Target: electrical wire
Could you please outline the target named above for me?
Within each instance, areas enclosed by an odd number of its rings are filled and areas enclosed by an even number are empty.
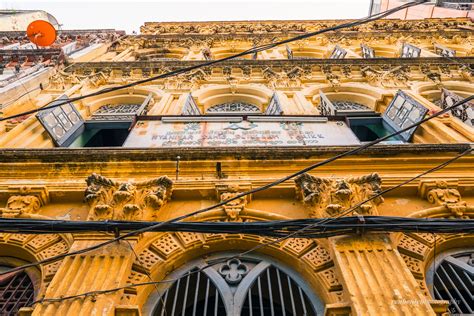
[[[230,202],[241,198],[245,196],[259,192],[280,184],[309,171],[344,157],[363,151],[363,150],[383,141],[413,128],[415,128],[423,123],[441,115],[452,109],[469,101],[474,99],[474,95],[471,96],[453,104],[453,105],[444,109],[425,118],[418,122],[401,129],[400,130],[350,150],[344,152],[322,161],[309,166],[301,170],[265,185],[247,191],[208,207],[159,223],[155,225],[135,230],[87,248],[59,255],[21,266],[13,268],[7,271],[0,273],[2,275],[25,269],[26,268],[56,261],[64,258],[68,256],[77,255],[100,248],[126,238],[138,235],[168,224],[180,221],[187,218],[200,214],[224,205]]]
[[[379,225],[385,221],[385,228],[379,231],[385,232],[387,227],[395,228],[399,227],[400,231],[404,231],[400,227],[411,227],[406,225],[410,222],[412,231],[421,231],[420,227],[421,223],[429,222],[434,223],[449,222],[461,229],[467,222],[471,232],[474,227],[474,220],[458,220],[436,219],[417,219],[398,217],[360,216],[353,218],[348,217],[340,218],[357,209],[362,205],[383,195],[415,180],[423,176],[441,169],[464,156],[472,152],[471,148],[462,153],[426,171],[399,184],[384,190],[342,212],[338,217],[326,219],[315,220],[314,226],[326,224],[341,218],[341,222],[332,226],[339,226],[344,227],[356,219],[356,223],[359,233],[363,233],[368,226],[372,224]],[[284,236],[256,246],[235,256],[231,256],[214,260],[199,269],[193,270],[177,278],[150,282],[136,283],[110,289],[97,291],[92,291],[59,298],[43,298],[35,301],[33,304],[48,302],[59,302],[72,299],[110,293],[129,288],[151,285],[166,284],[171,283],[195,273],[198,273],[216,264],[242,257],[263,247],[277,243],[293,237],[300,237],[301,232],[308,229],[312,225],[308,225],[300,229]],[[251,224],[252,222],[246,223]]]
[[[465,233],[474,232],[474,220],[432,219],[424,219],[403,218],[387,216],[365,216],[360,215],[356,216],[330,218],[264,221],[246,222],[183,222],[173,223],[162,226],[149,232],[183,232],[221,234],[249,234],[270,237],[283,237],[296,231],[298,238],[325,238],[331,236],[356,233],[361,229],[367,232],[383,231],[388,232],[418,232],[443,233]],[[5,219],[0,219],[0,233],[36,234],[84,233],[91,232],[103,232],[110,229],[126,231],[155,225],[160,222],[115,221],[111,223],[78,221]],[[299,231],[308,225],[305,234]],[[470,207],[473,212],[474,207]],[[333,223],[328,226],[328,222]]]
[[[114,87],[107,88],[88,94],[76,97],[56,103],[57,99],[50,102],[40,109],[35,109],[27,111],[4,118],[0,118],[0,121],[11,119],[25,115],[35,113],[39,111],[47,110],[53,108],[72,102],[78,101],[87,98],[124,89],[145,83],[174,76],[204,67],[212,65],[247,55],[270,49],[281,45],[315,36],[320,34],[345,28],[352,27],[374,21],[409,7],[415,6],[426,2],[429,0],[416,0],[418,1],[409,2],[389,10],[385,11],[373,16],[346,23],[293,37],[282,41],[257,46],[236,54],[215,60],[211,60],[197,65],[186,67],[170,72],[136,81],[126,84]],[[48,105],[54,102],[56,104]]]

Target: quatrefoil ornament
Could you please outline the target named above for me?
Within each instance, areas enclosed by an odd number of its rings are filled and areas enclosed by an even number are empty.
[[[219,272],[225,279],[227,283],[231,284],[232,285],[238,284],[247,273],[249,268],[238,259],[231,259],[224,265],[220,267]]]

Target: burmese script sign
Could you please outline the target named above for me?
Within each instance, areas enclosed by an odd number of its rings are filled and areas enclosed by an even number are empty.
[[[232,147],[255,146],[307,146],[330,145],[356,145],[361,143],[346,124],[342,122],[253,122],[246,121],[238,122],[183,122],[139,121],[131,131],[123,146],[138,148],[161,147]]]

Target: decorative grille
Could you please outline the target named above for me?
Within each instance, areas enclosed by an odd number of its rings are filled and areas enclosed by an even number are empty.
[[[229,102],[216,105],[213,106],[207,109],[207,113],[260,113],[260,109],[256,106],[248,103],[237,101],[232,101],[234,102]]]
[[[337,45],[336,45],[331,54],[329,58],[332,59],[342,59],[346,57],[347,51],[339,46]]]
[[[450,301],[449,309],[452,314],[474,314],[474,300],[473,296],[474,290],[473,286],[474,280],[474,252],[465,252],[445,257],[436,269],[433,281],[433,288],[435,299],[446,300]]]
[[[468,102],[451,110],[452,115],[456,117],[462,121],[467,125],[474,126],[474,102]],[[441,99],[439,105],[444,109],[462,100],[462,97],[448,90],[443,88],[442,90]]]
[[[320,105],[319,109],[321,115],[328,116],[350,116],[355,115],[360,116],[361,114],[368,115],[376,113],[364,105],[355,102],[349,101],[330,101],[324,93],[320,90]]]
[[[67,146],[72,142],[71,137],[73,134],[81,132],[84,128],[84,122],[80,114],[72,103],[67,103],[57,107],[53,107],[54,105],[69,99],[66,95],[62,95],[56,100],[52,102],[50,106],[52,108],[40,111],[36,116],[46,130],[52,138],[54,142],[57,146]]]
[[[91,120],[98,121],[129,121],[133,120],[136,115],[141,115],[146,113],[148,105],[152,98],[152,94],[150,93],[142,104],[108,104],[102,106],[92,114]]]
[[[360,45],[361,49],[363,58],[375,58],[375,53],[374,49],[366,45],[362,44]]]
[[[428,109],[402,91],[399,90],[387,108],[382,117],[389,125],[397,131],[422,120],[428,111]],[[414,127],[398,135],[405,141],[409,141],[416,129],[416,127]]]
[[[456,51],[443,46],[438,44],[435,44],[435,53],[441,56],[446,57],[455,57],[456,53]]]
[[[136,111],[140,108],[140,104],[108,104],[102,106],[96,111],[92,114],[91,120],[114,120],[133,119],[133,116],[138,112]]]
[[[273,266],[269,266],[261,273],[248,291],[246,297],[242,310],[241,315],[316,315],[308,298],[301,287],[288,275]]]
[[[30,306],[34,299],[34,289],[32,281],[24,271],[19,271],[17,272],[1,276],[0,277],[0,315],[16,315],[21,307]],[[11,269],[10,267],[0,266],[0,271],[5,271]]]
[[[402,47],[401,57],[404,58],[415,58],[420,57],[421,53],[421,49],[417,47],[410,44],[404,43]]]
[[[192,93],[189,93],[186,100],[185,104],[183,108],[182,115],[201,115],[200,111],[193,98],[191,94]]]
[[[158,316],[171,315],[226,315],[226,311],[223,299],[216,286],[206,274],[202,272],[197,272],[189,274],[185,277],[176,281],[170,289],[166,290],[159,302],[154,314]]]
[[[271,263],[255,259],[238,259],[234,258],[197,272],[196,268],[191,268],[191,272],[174,282],[172,286],[165,290],[157,302],[153,315],[245,315],[285,315],[289,316],[296,315],[316,315],[314,305],[303,288],[289,275]]]
[[[274,93],[268,107],[267,108],[265,112],[265,115],[280,115],[283,113],[279,99],[276,93]]]

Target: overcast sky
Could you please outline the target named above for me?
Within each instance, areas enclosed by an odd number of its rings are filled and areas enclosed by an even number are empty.
[[[208,1],[200,0],[183,0],[127,1],[100,0],[64,1],[54,0],[46,1],[2,0],[0,5],[2,9],[35,9],[44,10],[55,16],[64,29],[107,28],[113,28],[127,31],[127,33],[138,31],[143,22],[158,21],[209,21],[242,20],[263,20],[316,19],[336,19],[367,17],[370,0],[285,0],[256,0],[252,1],[244,0],[237,1],[233,0]]]

